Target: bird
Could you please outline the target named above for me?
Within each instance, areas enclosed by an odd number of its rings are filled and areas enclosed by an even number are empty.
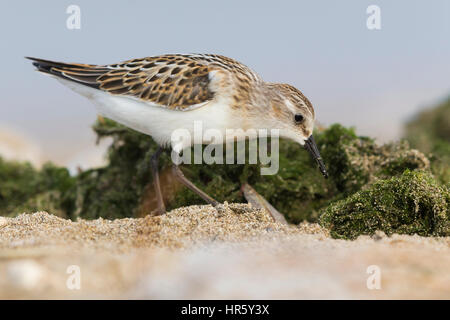
[[[160,185],[158,170],[158,161],[163,150],[169,146],[173,152],[179,153],[192,145],[193,141],[170,147],[172,131],[185,127],[189,132],[193,131],[195,121],[202,121],[206,128],[218,130],[223,133],[228,129],[278,129],[280,137],[287,138],[296,142],[310,153],[325,178],[328,174],[312,134],[315,121],[315,112],[312,104],[300,90],[289,84],[266,82],[255,72],[245,65],[231,58],[215,54],[166,54],[157,56],[134,59],[112,64],[100,65],[59,62],[32,57],[28,57],[39,72],[52,76],[76,92],[86,97],[94,103],[99,114],[137,131],[149,135],[158,143],[159,147],[151,158],[153,180],[158,206],[155,214],[162,214],[166,212]],[[175,177],[204,200],[215,207],[221,206],[219,202],[201,190],[185,177],[178,164],[173,163],[173,170]],[[197,141],[203,144],[211,141]]]

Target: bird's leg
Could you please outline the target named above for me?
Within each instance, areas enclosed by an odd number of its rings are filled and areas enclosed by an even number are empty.
[[[157,199],[157,203],[158,207],[155,213],[158,215],[165,214],[166,210],[161,190],[158,170],[159,158],[163,150],[160,146],[157,151],[152,155],[151,160],[151,166],[153,178],[154,187]]]
[[[177,179],[187,187],[202,198],[204,200],[216,208],[219,204],[220,203],[213,198],[208,195],[197,187],[189,180],[185,177],[179,166],[174,164],[173,167],[173,172]]]

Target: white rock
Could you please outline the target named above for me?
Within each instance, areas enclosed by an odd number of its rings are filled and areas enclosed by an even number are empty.
[[[35,289],[40,284],[44,277],[45,271],[39,264],[32,260],[26,259],[28,260],[20,260],[9,263],[7,267],[7,277],[11,284],[21,289],[30,290]]]

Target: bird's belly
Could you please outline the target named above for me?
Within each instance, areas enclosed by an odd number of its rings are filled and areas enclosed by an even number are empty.
[[[210,143],[211,140],[205,132],[212,129],[218,132],[225,137],[227,129],[236,125],[236,119],[230,119],[230,114],[228,105],[224,103],[213,103],[188,111],[177,111],[154,105],[126,96],[112,95],[100,90],[76,84],[76,83],[58,79],[78,93],[93,101],[99,113],[104,116],[135,130],[153,137],[156,142],[161,145],[169,145],[173,135],[190,135],[190,142],[187,138],[179,148],[184,148],[193,144]]]

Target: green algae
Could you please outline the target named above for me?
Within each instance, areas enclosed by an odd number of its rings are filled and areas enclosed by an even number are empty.
[[[405,125],[405,137],[413,147],[425,153],[431,161],[431,170],[438,180],[445,184],[450,184],[450,172],[449,168],[450,158],[450,98],[449,98],[433,108],[426,109],[418,114]]]
[[[333,238],[354,239],[360,235],[373,235],[378,229],[390,235],[394,233],[403,234],[416,234],[424,236],[450,236],[450,192],[448,187],[439,184],[430,173],[423,171],[414,171],[406,170],[402,175],[377,181],[367,189],[359,191],[343,200],[335,202],[326,208],[321,216],[319,221],[322,226],[328,228]]]
[[[0,215],[12,216],[24,212],[34,212],[44,210],[48,210],[59,216],[64,216],[73,209],[74,203],[71,190],[75,182],[75,178],[71,177],[67,169],[55,166],[50,163],[45,164],[42,169],[37,170],[28,163],[20,163],[13,161],[7,161],[0,158]]]
[[[407,141],[400,141],[379,146],[370,137],[361,137],[357,136],[352,128],[349,129],[337,124],[335,124],[320,134],[317,140],[320,145],[323,158],[330,164],[329,169],[330,177],[334,182],[338,191],[346,195],[351,194],[368,184],[379,178],[401,174],[405,169],[427,169],[429,166],[429,160],[421,153],[416,150],[410,148]]]
[[[354,129],[335,124],[315,132],[315,139],[329,172],[329,179],[324,179],[308,153],[296,143],[281,138],[279,145],[279,172],[274,175],[261,175],[262,164],[190,164],[181,166],[184,174],[200,188],[221,202],[246,202],[241,190],[242,183],[248,183],[291,222],[318,221],[329,229],[334,237],[352,239],[361,234],[371,234],[376,230],[382,230],[389,234],[393,232],[426,235],[448,235],[448,187],[442,185],[442,176],[435,179],[430,170],[436,175],[435,154],[430,154],[431,161],[421,152],[410,147],[408,141],[378,145],[372,138],[358,136]],[[100,119],[93,127],[99,139],[109,137],[113,140],[107,152],[108,165],[87,170],[71,177],[66,169],[48,164],[38,171],[28,164],[0,161],[0,213],[8,215],[17,213],[44,210],[69,218],[114,218],[133,217],[151,213],[143,204],[153,191],[150,163],[151,156],[158,148],[157,144],[149,137],[106,119]],[[179,187],[173,189],[166,202],[168,210],[182,206],[204,204],[203,200],[187,188]],[[169,153],[162,153],[160,161],[160,172],[170,172],[171,161]],[[441,171],[449,168],[439,157]],[[432,150],[446,149],[438,142]]]
[[[136,216],[140,198],[146,186],[152,178],[150,171],[150,157],[156,151],[157,146],[151,138],[120,125],[111,120],[102,118],[92,127],[99,139],[112,136],[113,140],[107,152],[108,163],[105,167],[92,169],[82,172],[78,175],[72,191],[75,196],[74,210],[68,214],[72,218],[80,217],[88,219],[92,219],[101,217],[110,219]],[[163,160],[168,160],[163,156]]]
[[[450,180],[450,98],[436,107],[423,111],[414,117],[405,127],[405,141],[395,144],[386,145],[379,148],[369,143],[369,148],[364,151],[349,152],[354,147],[347,147],[337,160],[344,158],[344,163],[355,163],[354,167],[349,169],[344,166],[342,172],[343,192],[350,190],[356,191],[361,186],[361,190],[343,199],[332,203],[321,211],[320,224],[330,229],[330,234],[335,238],[353,239],[362,234],[371,235],[378,229],[387,233],[418,234],[424,236],[450,236],[449,194]],[[378,166],[378,169],[363,170],[366,164]],[[366,155],[379,159],[366,162]],[[348,140],[347,146],[351,146],[353,139],[343,138]],[[366,175],[367,172],[374,173],[371,177]],[[354,154],[358,160],[351,160]],[[408,144],[417,149],[409,149]]]
[[[317,143],[330,171],[330,179],[324,179],[306,151],[296,143],[281,139],[279,146],[279,172],[275,175],[264,176],[260,174],[261,164],[233,164],[229,165],[217,164],[196,164],[182,165],[183,173],[200,188],[219,201],[238,202],[246,201],[240,189],[245,182],[250,184],[291,222],[296,223],[304,220],[317,221],[320,210],[332,202],[344,198],[380,177],[402,173],[404,169],[423,169],[427,167],[428,161],[422,154],[410,149],[406,142],[378,147],[372,139],[357,136],[352,129],[336,124],[315,134]],[[158,147],[149,137],[105,119],[95,124],[94,129],[99,137],[113,137],[113,142],[108,151],[109,164],[103,168],[89,170],[78,175],[75,191],[76,197],[75,211],[68,215],[74,217],[94,218],[98,217],[113,218],[135,216],[142,211],[140,205],[148,194],[147,190],[152,191],[152,178],[149,158]],[[185,187],[178,189],[169,199],[166,204],[168,210],[182,206],[205,203],[202,199]],[[169,155],[164,153],[161,157],[160,170],[162,171],[172,165]]]

